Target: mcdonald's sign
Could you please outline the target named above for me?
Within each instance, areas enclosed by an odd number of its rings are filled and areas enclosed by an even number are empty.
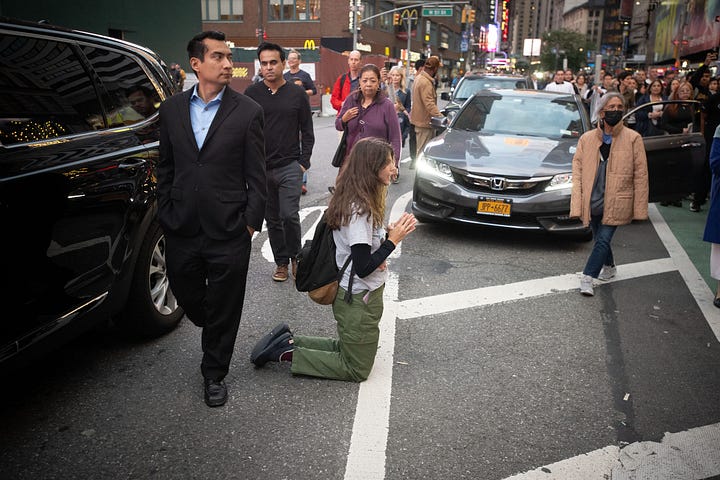
[[[309,49],[313,50],[316,49],[316,45],[314,39],[306,39],[304,43],[304,49]]]

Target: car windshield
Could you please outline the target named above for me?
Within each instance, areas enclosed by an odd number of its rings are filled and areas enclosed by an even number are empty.
[[[484,89],[519,89],[527,88],[526,80],[519,78],[508,78],[480,77],[476,78],[470,77],[466,77],[458,86],[454,93],[455,100],[465,100],[473,95],[477,92]]]
[[[547,96],[525,97],[495,94],[482,94],[476,96],[464,106],[452,124],[453,129],[481,132],[485,134],[503,134],[545,137],[555,139],[565,137],[579,137],[583,132],[583,126],[578,106],[573,97],[567,96],[551,97]]]

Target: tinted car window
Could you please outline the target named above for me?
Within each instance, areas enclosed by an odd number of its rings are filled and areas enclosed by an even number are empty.
[[[46,39],[11,35],[3,35],[0,39],[0,132],[0,143],[8,145],[40,141],[101,128],[103,124],[102,110],[90,78],[77,57],[70,44]]]
[[[505,133],[553,138],[570,137],[578,137],[582,132],[582,124],[581,115],[576,102],[572,97],[561,97],[550,99],[546,97],[535,98],[506,96],[498,95],[477,95],[460,112],[453,123],[453,128],[488,133]]]
[[[160,102],[158,94],[151,82],[142,68],[135,60],[118,52],[103,49],[88,45],[83,47],[83,51],[99,76],[104,90],[102,97],[108,116],[107,123],[111,127],[133,124],[143,120],[156,112]]]

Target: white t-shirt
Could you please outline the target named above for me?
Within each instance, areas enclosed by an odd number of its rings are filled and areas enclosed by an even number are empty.
[[[545,90],[547,91],[565,93],[574,94],[575,92],[573,85],[569,82],[564,81],[564,82],[559,84],[553,81],[546,85]]]
[[[336,246],[336,265],[341,269],[351,252],[351,246],[357,244],[366,244],[371,246],[371,253],[376,251],[385,240],[386,230],[382,227],[374,229],[372,225],[372,219],[366,215],[360,216],[354,214],[347,226],[343,226],[338,230],[333,230],[333,235]],[[377,269],[363,279],[355,275],[353,282],[352,293],[357,293],[363,290],[374,291],[385,283],[387,276],[387,270]],[[347,290],[349,281],[349,274],[353,264],[351,260],[339,285]]]

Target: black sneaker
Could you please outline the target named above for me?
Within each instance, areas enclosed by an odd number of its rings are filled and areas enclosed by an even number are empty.
[[[251,355],[251,361],[257,369],[263,366],[268,362],[273,361],[278,362],[283,354],[294,350],[293,339],[292,335],[289,333],[284,333],[268,344],[264,349],[260,349],[256,345],[256,349],[261,350],[255,355]]]
[[[288,333],[292,334],[292,333],[287,323],[280,323],[274,327],[271,331],[262,337],[256,344],[251,354],[251,360],[258,357],[263,350],[271,343],[276,339],[282,335]]]
[[[214,380],[205,378],[204,383],[204,393],[205,403],[210,407],[216,407],[224,405],[227,401],[228,395],[226,386],[223,380]]]
[[[693,212],[699,212],[701,211],[701,207],[700,204],[695,201],[692,201],[690,204],[689,210]]]

